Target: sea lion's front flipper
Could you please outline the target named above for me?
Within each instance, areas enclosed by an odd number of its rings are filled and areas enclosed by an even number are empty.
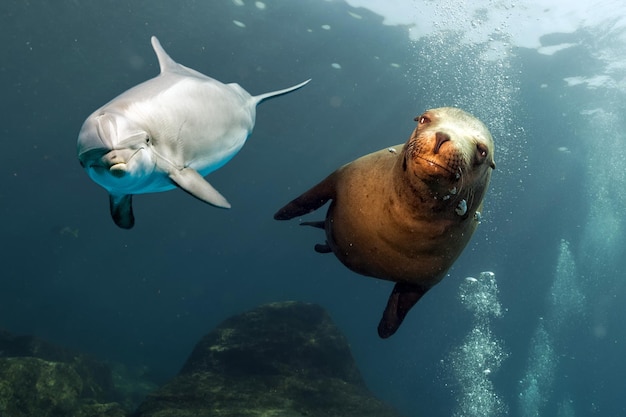
[[[110,213],[116,225],[121,228],[128,229],[132,228],[134,224],[134,217],[132,207],[132,195],[126,194],[109,194],[110,206]]]
[[[387,338],[391,336],[397,331],[408,312],[420,299],[429,289],[422,286],[405,283],[396,283],[390,296],[382,318],[378,326],[378,333],[381,338]]]
[[[335,196],[335,178],[334,174],[332,174],[312,188],[293,200],[282,208],[274,215],[274,219],[279,220],[287,220],[307,214],[319,208]]]

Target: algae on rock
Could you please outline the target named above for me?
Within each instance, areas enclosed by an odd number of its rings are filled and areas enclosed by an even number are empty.
[[[88,409],[91,417],[123,417],[125,414],[121,407],[115,403],[107,405],[108,413],[94,413],[93,407],[95,400],[89,399],[84,390],[88,386],[72,365],[60,362],[52,362],[32,357],[11,357],[9,358],[0,358],[0,415],[15,417],[60,417],[86,415],[83,409]]]

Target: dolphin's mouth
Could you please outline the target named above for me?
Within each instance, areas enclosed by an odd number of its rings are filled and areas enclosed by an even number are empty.
[[[107,149],[97,148],[99,149],[91,149],[88,151],[83,152],[78,155],[79,161],[82,167],[87,168],[92,168],[96,167],[101,168],[106,168],[102,164],[102,160],[105,155],[111,150]]]
[[[122,162],[123,163],[117,163],[111,166],[110,165],[109,171],[114,177],[119,178],[123,177],[127,172],[127,164]]]
[[[123,178],[129,171],[129,165],[132,160],[143,147],[140,147],[131,154],[124,158],[121,154],[120,150],[111,150],[99,158],[93,160],[90,166],[91,169],[108,171],[112,175],[117,178]]]

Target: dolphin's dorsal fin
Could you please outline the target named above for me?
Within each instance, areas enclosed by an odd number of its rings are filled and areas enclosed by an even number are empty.
[[[252,97],[257,105],[258,104],[267,99],[278,96],[283,95],[298,89],[309,83],[312,80],[310,79],[294,86],[285,89],[274,91]]]
[[[178,69],[179,65],[170,57],[162,47],[159,41],[156,36],[151,36],[151,43],[155,52],[157,56],[160,67],[161,74]]]

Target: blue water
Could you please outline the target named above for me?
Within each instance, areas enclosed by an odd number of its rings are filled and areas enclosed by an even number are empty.
[[[507,30],[517,29],[515,21],[485,41],[466,42],[455,28],[459,15],[441,13],[429,36],[410,39],[408,27],[384,25],[382,17],[336,0],[264,1],[265,9],[251,1],[101,1],[95,2],[6,0],[0,6],[1,222],[0,327],[37,336],[108,359],[146,367],[161,383],[176,373],[197,340],[225,318],[269,301],[298,300],[322,304],[347,336],[370,390],[408,416],[614,416],[626,414],[621,396],[626,372],[624,315],[626,302],[625,255],[626,118],[623,8],[566,33],[545,33],[542,45],[573,44],[555,54],[507,41]],[[273,212],[342,164],[364,154],[405,141],[415,125],[412,119],[426,109],[446,105],[460,106],[484,120],[496,140],[496,163],[481,226],[449,275],[412,310],[396,335],[380,341],[375,329],[393,284],[352,274],[332,256],[314,253],[313,245],[323,240],[319,231],[272,220]],[[255,130],[240,154],[208,179],[232,204],[230,211],[214,209],[177,190],[134,198],[136,225],[130,232],[117,228],[109,218],[107,193],[89,180],[76,159],[76,136],[86,116],[125,89],[156,75],[159,67],[148,40],[155,34],[173,59],[224,82],[237,82],[254,95],[313,78],[304,89],[259,105]],[[476,287],[501,307],[500,314],[480,315],[463,303],[472,289],[466,277],[491,277],[498,286]],[[548,8],[528,21],[558,20]],[[436,2],[415,2],[415,11],[440,7]],[[498,40],[500,54],[489,56]]]

